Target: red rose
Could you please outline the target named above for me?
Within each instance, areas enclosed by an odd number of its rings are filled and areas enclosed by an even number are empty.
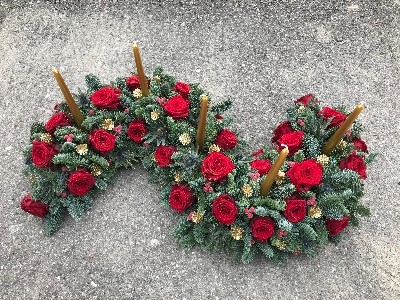
[[[354,171],[358,173],[359,174],[361,179],[365,179],[367,178],[366,171],[366,165],[364,160],[363,157],[359,156],[354,153],[352,153],[347,157],[341,160],[341,161],[339,165],[340,169],[349,169]]]
[[[271,237],[272,237],[274,233],[275,223],[270,217],[264,217],[256,216],[252,218],[250,226],[251,226],[252,232],[253,237],[257,240],[261,242],[265,242],[266,241]]]
[[[114,149],[116,138],[113,134],[108,133],[106,130],[102,129],[96,129],[90,132],[89,140],[91,145],[95,150],[100,152],[102,155],[106,155],[111,151]]]
[[[347,117],[346,115],[341,112],[334,109],[330,107],[324,107],[319,113],[319,115],[322,115],[324,120],[327,121],[330,119],[331,119],[331,123],[329,124],[328,128],[341,126]]]
[[[144,121],[142,120],[133,120],[129,125],[127,132],[128,137],[133,141],[137,143],[143,142],[142,141],[144,136],[146,135],[147,131],[146,125]]]
[[[120,99],[119,98],[121,94],[122,93],[120,89],[107,86],[95,91],[90,98],[92,103],[97,107],[103,109],[116,109],[121,103]]]
[[[95,182],[95,177],[84,169],[78,169],[78,170],[70,174],[67,183],[67,187],[69,191],[72,195],[78,196],[82,196],[89,192],[92,187],[94,186]]]
[[[222,129],[218,134],[215,139],[215,144],[219,146],[221,149],[226,150],[230,150],[234,148],[237,144],[237,138],[235,134],[231,131],[226,129]]]
[[[286,173],[287,175],[295,186],[297,191],[302,192],[308,191],[311,187],[320,184],[322,180],[323,170],[321,164],[316,161],[312,159],[308,159],[301,162],[295,163],[292,166]]]
[[[141,88],[140,83],[139,76],[135,75],[128,77],[125,80],[125,82],[129,90],[132,92],[136,89],[140,89]]]
[[[368,150],[366,143],[361,139],[361,138],[358,137],[354,138],[351,142],[356,148],[365,153],[369,153]]]
[[[312,94],[308,94],[304,96],[303,96],[298,99],[294,101],[295,104],[300,103],[304,106],[308,106],[309,102],[313,99],[314,95]]]
[[[223,179],[233,170],[235,166],[232,162],[230,158],[219,152],[213,152],[208,154],[202,163],[201,169],[204,177],[208,180],[214,181],[218,181]]]
[[[174,152],[178,151],[177,150],[174,146],[165,146],[162,145],[158,146],[154,154],[155,159],[159,167],[167,167],[172,162],[172,158],[171,158]]]
[[[278,145],[281,149],[282,146],[280,145],[284,145],[288,146],[289,151],[289,155],[293,155],[295,153],[301,148],[304,136],[304,132],[302,131],[297,131],[295,132],[287,133],[281,136],[278,141]]]
[[[277,126],[274,131],[274,135],[272,139],[271,138],[272,143],[276,143],[281,137],[283,135],[294,131],[289,121],[285,121]]]
[[[175,210],[179,212],[183,212],[193,204],[194,200],[194,196],[193,192],[187,185],[181,184],[174,184],[172,187],[169,197],[169,202],[171,207]]]
[[[229,195],[227,194],[223,194],[219,196],[213,201],[212,208],[212,213],[217,220],[221,223],[226,225],[230,225],[233,224],[236,219],[238,213],[238,209],[233,198]]]
[[[342,219],[339,220],[331,219],[326,220],[325,225],[326,223],[326,227],[331,237],[333,237],[339,234],[349,223],[349,217],[346,215],[344,215]]]
[[[47,131],[52,134],[54,133],[57,127],[70,126],[74,125],[68,114],[63,112],[58,112],[52,116],[47,122],[45,126],[46,131]]]
[[[188,116],[189,112],[190,101],[189,100],[185,100],[181,95],[177,95],[170,98],[163,106],[164,109],[168,115],[175,119],[184,118]]]
[[[303,199],[287,199],[286,202],[286,207],[283,213],[287,220],[291,222],[298,222],[303,220],[306,216],[306,207],[307,209],[306,201]]]
[[[49,205],[47,205],[38,200],[35,201],[31,199],[31,195],[27,194],[21,201],[20,206],[21,204],[21,209],[35,216],[42,218],[44,218],[48,212],[49,208]]]
[[[53,157],[59,152],[54,144],[50,143],[33,140],[32,144],[33,144],[31,152],[31,154],[33,162],[37,167],[44,168],[51,166],[51,162]]]
[[[187,98],[189,94],[190,90],[191,89],[189,85],[183,82],[176,82],[174,89],[174,91],[175,91],[181,95],[182,97]]]
[[[272,166],[271,161],[266,159],[264,160],[255,160],[250,163],[250,167],[255,170],[262,176],[268,173]]]

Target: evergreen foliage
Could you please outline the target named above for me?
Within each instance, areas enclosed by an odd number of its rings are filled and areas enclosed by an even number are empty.
[[[356,121],[349,135],[343,137],[342,147],[336,147],[328,158],[321,157],[321,149],[337,129],[331,126],[333,119],[324,120],[319,103],[314,97],[307,105],[297,103],[287,111],[292,130],[305,132],[300,148],[289,157],[281,169],[285,176],[274,183],[267,197],[262,197],[259,191],[265,177],[250,165],[254,160],[269,160],[272,164],[279,154],[275,147],[265,147],[256,155],[252,155],[246,142],[239,139],[236,144],[228,149],[218,146],[217,136],[232,123],[231,119],[220,116],[233,105],[230,99],[215,105],[210,96],[196,84],[190,84],[190,93],[186,96],[190,104],[188,116],[183,118],[174,118],[167,113],[163,102],[178,94],[175,77],[165,74],[162,68],[157,68],[150,82],[150,96],[136,98],[127,85],[125,77],[119,77],[109,85],[119,89],[121,105],[116,109],[102,109],[91,103],[91,95],[105,86],[97,77],[91,74],[86,76],[86,92],[79,91],[76,97],[85,118],[82,129],[72,126],[60,126],[52,133],[47,132],[44,124],[34,123],[31,129],[31,141],[43,141],[56,147],[58,153],[53,157],[50,165],[46,167],[37,166],[32,159],[32,143],[25,149],[26,165],[24,172],[30,180],[32,198],[48,206],[48,212],[44,220],[44,227],[47,234],[52,234],[58,229],[67,213],[76,220],[82,218],[87,210],[93,206],[93,199],[100,192],[106,189],[119,168],[129,168],[138,160],[150,174],[150,181],[161,185],[161,200],[166,206],[170,205],[170,196],[175,185],[185,185],[192,191],[194,200],[192,205],[183,212],[173,232],[174,237],[185,247],[199,246],[209,251],[226,251],[244,263],[251,262],[258,253],[275,262],[285,259],[289,254],[313,256],[320,246],[330,241],[337,242],[340,235],[333,234],[328,225],[329,220],[343,220],[347,215],[353,225],[358,225],[358,216],[366,216],[370,211],[358,201],[363,195],[363,180],[358,170],[341,167],[343,161],[355,153],[367,164],[371,163],[375,156],[359,149],[352,142],[361,135],[362,126]],[[292,167],[307,160],[317,161],[323,171],[321,182],[301,191],[287,174]],[[233,162],[234,168],[224,179],[212,181],[206,178],[202,170],[204,160],[214,152],[221,152]],[[73,172],[83,169],[95,176],[95,182],[91,190],[81,196],[73,195],[67,186]],[[218,219],[212,208],[217,198],[226,194],[233,198],[236,214],[232,223],[225,224]],[[203,149],[199,149],[196,142],[197,126],[199,118],[200,97],[207,94],[211,104],[207,115],[205,144]],[[91,131],[101,128],[115,136],[115,147],[106,153],[96,150],[90,142]],[[255,217],[272,220],[274,226],[272,235],[265,241],[256,237],[253,221]],[[176,147],[168,166],[161,166],[154,157],[159,145]],[[131,123],[138,120],[145,121],[146,131],[141,142],[135,142],[129,137],[128,130]],[[304,203],[304,214],[300,220],[289,221],[288,203],[294,199]],[[69,112],[67,104],[63,103],[56,107],[56,112]],[[107,119],[112,121],[111,128],[104,125]]]

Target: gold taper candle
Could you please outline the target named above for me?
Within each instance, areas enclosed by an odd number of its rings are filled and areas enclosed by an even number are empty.
[[[200,104],[200,112],[199,117],[197,134],[196,141],[198,146],[200,150],[202,150],[204,146],[205,135],[206,119],[208,107],[208,98],[205,94],[201,97]]]
[[[357,118],[365,106],[365,102],[361,102],[360,104],[356,106],[352,113],[348,116],[344,122],[329,140],[324,147],[323,147],[321,152],[326,155],[329,155],[331,152],[341,140],[348,130]]]
[[[82,114],[79,108],[73,98],[68,88],[63,79],[63,78],[59,72],[56,68],[53,68],[52,71],[53,75],[55,78],[62,92],[71,112],[76,123],[78,127],[82,128],[82,123],[84,119]]]
[[[267,196],[276,178],[281,167],[285,161],[287,156],[289,152],[288,147],[285,145],[281,145],[285,147],[281,150],[279,155],[268,173],[261,186],[261,188],[260,192],[263,197]]]
[[[138,45],[135,43],[133,46],[134,57],[140,84],[141,89],[142,93],[144,96],[148,96],[149,94],[148,85],[147,81],[143,67],[141,58]]]

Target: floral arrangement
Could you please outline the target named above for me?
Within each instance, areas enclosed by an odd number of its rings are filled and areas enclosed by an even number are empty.
[[[221,115],[232,105],[230,100],[211,105],[207,113],[204,146],[199,148],[196,139],[201,99],[205,97],[211,101],[210,96],[197,85],[178,82],[158,68],[148,82],[149,96],[143,96],[138,76],[122,77],[105,86],[93,75],[86,76],[87,90],[76,94],[84,120],[80,127],[75,124],[66,103],[56,104],[54,113],[45,124],[38,123],[32,124],[30,145],[25,149],[26,163],[25,173],[31,181],[31,192],[22,199],[20,208],[43,219],[45,232],[50,235],[57,230],[67,214],[79,220],[92,205],[97,194],[106,188],[120,168],[128,168],[139,159],[149,172],[151,181],[162,186],[161,198],[163,203],[182,215],[174,231],[174,235],[182,245],[188,247],[199,245],[208,250],[226,250],[243,262],[250,262],[258,252],[275,262],[291,254],[313,255],[319,247],[329,241],[338,242],[341,234],[348,224],[358,225],[358,216],[368,215],[369,211],[358,201],[362,197],[367,164],[374,160],[360,136],[363,127],[356,121],[329,156],[321,154],[321,149],[347,116],[344,108],[321,107],[319,101],[311,94],[301,97],[288,110],[287,120],[276,127],[272,141],[273,147],[265,147],[251,154],[247,144],[228,128],[233,121]],[[289,153],[266,197],[260,194],[261,186],[284,144]]]

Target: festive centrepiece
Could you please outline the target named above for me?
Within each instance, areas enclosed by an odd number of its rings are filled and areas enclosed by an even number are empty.
[[[56,105],[54,114],[45,124],[34,123],[31,130],[31,143],[26,149],[26,173],[32,185],[31,193],[22,199],[21,209],[44,219],[45,233],[52,234],[58,229],[65,215],[80,219],[93,204],[96,194],[105,189],[120,168],[128,168],[139,159],[149,172],[151,181],[162,186],[161,200],[181,215],[173,234],[183,246],[191,247],[197,244],[208,250],[227,250],[243,262],[250,262],[258,252],[276,262],[291,254],[313,255],[318,248],[329,241],[338,242],[341,234],[349,223],[358,225],[358,216],[368,215],[369,211],[358,201],[362,197],[367,164],[374,160],[360,136],[363,127],[356,121],[337,141],[329,140],[346,120],[347,114],[343,108],[322,107],[313,95],[307,95],[297,100],[288,110],[287,120],[276,127],[272,141],[273,145],[251,153],[246,142],[229,129],[232,120],[221,115],[232,105],[230,101],[211,105],[211,96],[197,85],[178,82],[158,68],[150,80],[135,75],[118,78],[109,85],[104,85],[93,75],[86,76],[87,90],[75,96],[79,103],[78,111],[73,112],[65,102]],[[63,82],[60,74],[54,70],[58,83]],[[331,151],[321,151],[328,144]]]

